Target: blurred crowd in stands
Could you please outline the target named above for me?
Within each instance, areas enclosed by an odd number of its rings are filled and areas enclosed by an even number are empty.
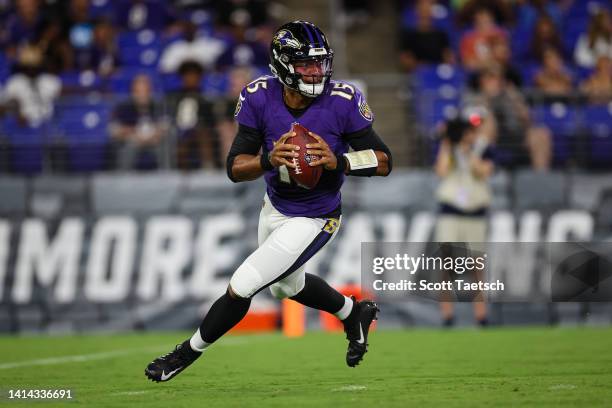
[[[481,133],[495,146],[501,165],[512,167],[530,165],[537,169],[547,169],[554,165],[563,166],[574,163],[612,167],[612,3],[608,0],[453,0],[449,1],[417,0],[403,3],[399,60],[402,68],[413,75],[416,92],[416,103],[425,105],[416,111],[426,128],[434,128],[439,121],[454,115],[467,115],[480,124]]]
[[[0,0],[0,112],[0,171],[37,172],[50,167],[62,170],[149,169],[170,166],[186,169],[223,166],[222,161],[234,135],[233,113],[237,96],[244,85],[263,72],[267,72],[269,42],[283,6],[264,0],[55,0]]]

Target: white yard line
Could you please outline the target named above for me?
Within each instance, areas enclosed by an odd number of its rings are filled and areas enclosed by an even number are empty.
[[[162,346],[137,348],[116,350],[112,351],[87,354],[62,356],[29,360],[14,362],[0,364],[0,370],[12,369],[35,366],[43,366],[70,363],[78,363],[108,359],[138,353],[146,353],[169,352],[172,346],[168,345]],[[270,337],[263,335],[261,336],[235,337],[230,337],[226,339],[222,339],[215,347],[248,345],[253,342],[263,340]]]
[[[54,357],[30,360],[8,363],[0,364],[0,370],[26,367],[33,366],[42,366],[69,363],[76,363],[107,359],[131,354],[141,352],[151,352],[164,350],[159,347],[154,348],[148,347],[149,348],[133,349],[127,349],[105,352],[77,355]]]
[[[148,392],[147,390],[142,390],[138,391],[130,391],[118,392],[110,394],[112,396],[129,396],[140,395],[144,394]]]
[[[362,385],[346,385],[330,390],[333,392],[345,392],[358,391],[362,391],[367,389],[367,387]]]

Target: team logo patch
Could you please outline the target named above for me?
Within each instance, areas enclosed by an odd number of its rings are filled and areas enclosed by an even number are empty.
[[[280,30],[273,39],[273,43],[281,48],[285,47],[296,48],[301,48],[302,44],[296,39],[290,31],[286,30]]]
[[[332,234],[336,231],[340,224],[340,223],[339,219],[335,218],[330,218],[328,219],[327,219],[326,223],[323,228],[323,231],[328,232],[326,233]]]
[[[366,120],[371,121],[373,120],[373,114],[370,107],[369,106],[365,99],[366,98],[361,98],[359,105],[359,111],[360,113]]]

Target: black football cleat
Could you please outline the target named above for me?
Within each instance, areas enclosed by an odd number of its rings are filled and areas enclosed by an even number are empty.
[[[349,342],[346,358],[346,362],[349,367],[354,367],[359,364],[367,350],[368,344],[367,342],[369,329],[373,320],[377,320],[377,316],[379,311],[377,304],[370,300],[363,300],[358,302],[352,297],[354,304],[353,309],[348,318],[343,321],[345,333]]]
[[[176,346],[174,350],[156,359],[149,364],[145,370],[145,375],[151,380],[157,382],[164,382],[173,378],[196,360],[202,353],[192,350],[189,343],[189,339],[184,342]]]

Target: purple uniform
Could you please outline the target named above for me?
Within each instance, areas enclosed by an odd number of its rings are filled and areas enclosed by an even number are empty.
[[[283,86],[275,77],[265,76],[255,80],[245,87],[240,95],[235,114],[236,120],[242,125],[258,130],[263,137],[263,151],[273,150],[273,143],[290,130],[292,124],[296,122],[322,137],[337,156],[347,152],[349,147],[343,136],[363,129],[372,125],[373,115],[364,97],[356,87],[341,81],[331,81],[328,91],[317,97],[303,114],[297,119],[289,112],[283,100]],[[331,213],[339,208],[341,200],[340,189],[344,180],[344,175],[337,172],[324,171],[317,186],[310,190],[300,187],[281,174],[282,169],[276,168],[265,173],[268,195],[275,208],[284,215],[293,216],[318,217]]]

